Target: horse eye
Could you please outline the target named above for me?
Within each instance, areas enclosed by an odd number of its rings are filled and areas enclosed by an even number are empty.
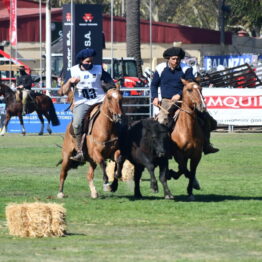
[[[193,90],[191,89],[186,90],[191,93]]]

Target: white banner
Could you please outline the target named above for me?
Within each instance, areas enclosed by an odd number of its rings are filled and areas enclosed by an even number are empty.
[[[230,125],[235,126],[262,126],[262,89],[255,89],[247,88],[243,89],[235,88],[203,88],[203,92],[209,113],[217,120],[218,124]]]

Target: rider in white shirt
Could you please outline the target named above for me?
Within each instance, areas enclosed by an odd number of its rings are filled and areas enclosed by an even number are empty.
[[[115,87],[114,82],[109,74],[105,71],[103,69],[101,65],[93,65],[93,58],[96,54],[95,50],[90,48],[81,50],[76,57],[77,64],[71,68],[66,77],[64,83],[62,87],[62,92],[67,95],[72,89],[74,93],[73,112],[73,120],[72,124],[75,136],[77,148],[77,154],[70,159],[82,162],[84,158],[82,150],[82,136],[83,120],[86,114],[90,109],[94,105],[103,101],[106,91],[111,88]],[[108,84],[106,90],[103,85],[103,82]]]

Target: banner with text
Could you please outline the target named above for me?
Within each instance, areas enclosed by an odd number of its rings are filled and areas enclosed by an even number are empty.
[[[230,68],[245,64],[245,63],[252,64],[256,63],[258,59],[258,57],[257,55],[249,54],[244,54],[242,55],[234,55],[214,56],[204,56],[203,62],[204,66],[204,69],[208,71],[214,69],[215,71],[220,64],[226,68]]]
[[[242,89],[220,88],[203,88],[203,92],[209,113],[218,121],[218,124],[232,125],[239,126],[262,126],[262,89]]]
[[[58,126],[54,126],[54,127],[50,124],[51,130],[52,128],[53,133],[64,133],[68,124],[69,124],[72,119],[72,114],[71,110],[65,111],[69,106],[69,104],[54,104],[56,112],[57,115],[60,121],[60,125]],[[41,130],[41,125],[38,117],[35,111],[31,114],[29,114],[23,117],[24,123],[25,128],[27,133],[37,133]],[[8,125],[8,132],[11,133],[21,133],[21,126],[18,117],[12,117],[11,120]],[[45,127],[44,133],[45,132],[46,134],[47,121],[44,117],[45,121],[44,123]]]
[[[75,57],[78,52],[83,49],[88,48],[92,48],[96,50],[96,55],[94,58],[94,64],[102,64],[103,35],[102,32],[102,5],[82,4],[67,4],[63,6],[63,40],[64,68],[65,72],[70,70],[70,69],[75,63]]]

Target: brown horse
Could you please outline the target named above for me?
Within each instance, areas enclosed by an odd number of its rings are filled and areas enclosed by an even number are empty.
[[[196,170],[199,163],[201,159],[203,147],[204,139],[204,135],[197,116],[198,111],[203,112],[206,108],[203,97],[201,93],[201,87],[195,82],[189,82],[183,79],[182,81],[184,85],[182,97],[182,105],[174,128],[171,134],[171,138],[174,143],[174,157],[178,164],[179,169],[178,172],[171,171],[173,178],[177,179],[183,174],[189,179],[189,183],[187,189],[190,201],[194,199],[193,192],[193,188],[199,189],[198,183],[196,179]],[[190,167],[188,171],[187,164],[190,158]]]
[[[48,122],[47,130],[49,134],[53,133],[50,127],[50,121],[54,127],[60,124],[59,120],[56,114],[55,108],[51,98],[43,94],[38,93],[34,93],[31,95],[34,101],[28,104],[28,108],[27,109],[28,113],[36,112],[41,123],[41,127],[39,135],[43,135],[44,129],[44,120],[43,116],[45,116]],[[23,107],[22,102],[16,101],[15,92],[11,88],[4,84],[0,83],[0,96],[4,96],[4,100],[6,105],[6,116],[2,130],[0,134],[3,136],[6,132],[8,124],[12,116],[18,116],[22,129],[22,134],[25,136],[26,132],[23,121],[22,112]]]
[[[120,132],[119,128],[123,117],[122,102],[122,96],[119,90],[114,88],[107,91],[105,98],[99,109],[99,114],[94,121],[91,132],[87,134],[85,138],[84,149],[86,161],[90,162],[89,169],[87,174],[87,178],[92,198],[97,198],[98,194],[93,181],[95,169],[98,163],[103,170],[104,190],[110,190],[110,187],[108,183],[108,177],[106,173],[106,166],[105,159],[113,159],[117,164],[120,156],[119,145],[119,138]],[[71,133],[71,122],[67,128],[62,149],[62,165],[60,173],[60,179],[59,192],[57,196],[59,199],[64,197],[63,189],[65,180],[70,169],[76,167],[78,163],[69,159],[76,151],[76,147],[74,139]]]

